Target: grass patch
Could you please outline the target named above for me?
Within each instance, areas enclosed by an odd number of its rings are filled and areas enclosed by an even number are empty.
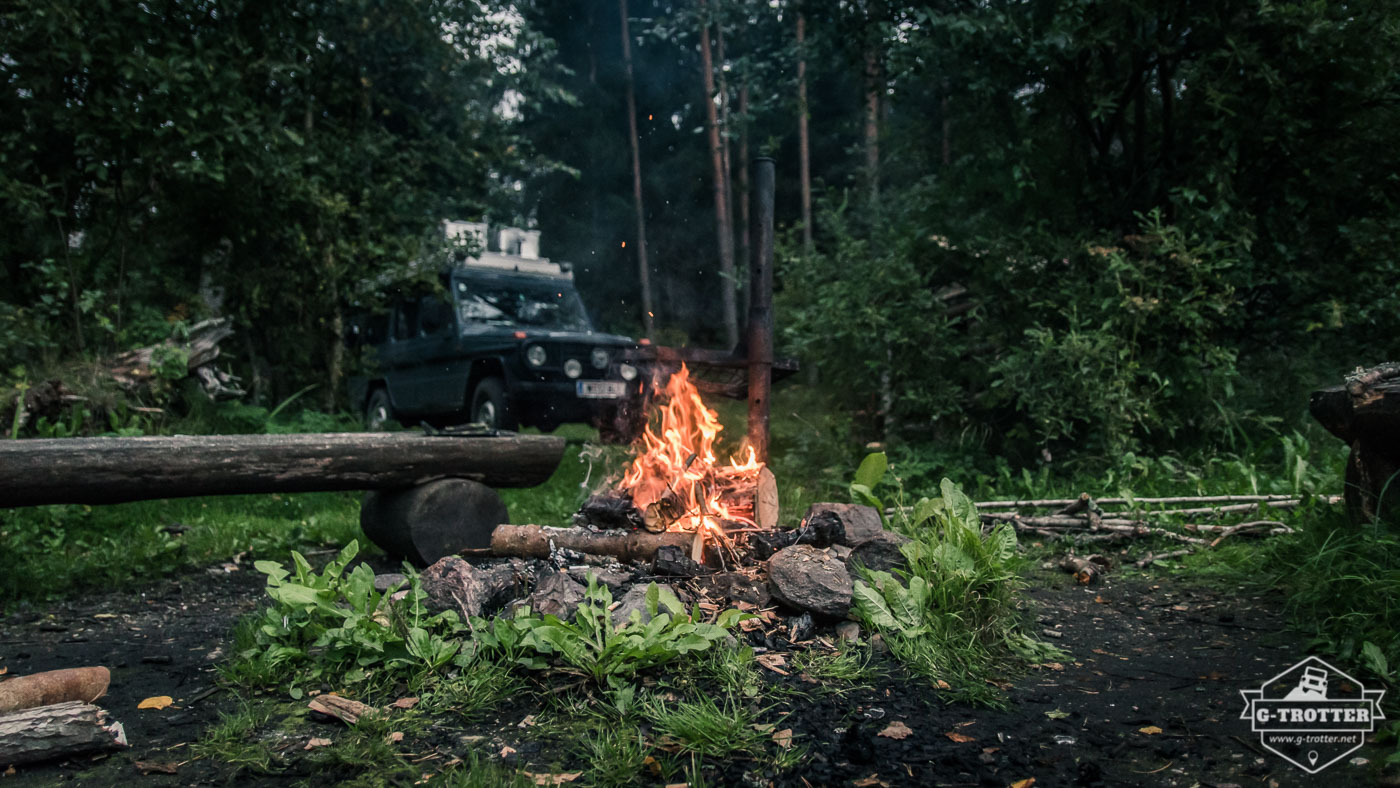
[[[253,705],[245,703],[237,712],[222,714],[219,722],[207,730],[198,742],[191,745],[191,754],[196,758],[216,760],[232,767],[233,776],[248,771],[265,774],[273,771],[274,753],[270,744],[260,737],[259,732],[271,720],[271,705],[266,703]]]
[[[574,754],[579,761],[588,764],[587,775],[590,784],[604,788],[622,788],[636,784],[647,765],[647,759],[650,755],[655,763],[654,748],[647,743],[644,735],[634,726],[608,727],[585,734],[575,747]]]
[[[463,722],[479,721],[514,697],[519,702],[527,684],[505,663],[484,658],[479,658],[455,676],[448,678],[428,674],[416,691],[424,697],[423,709],[427,712],[436,715],[449,715]]]
[[[839,692],[843,692],[862,688],[884,675],[884,671],[874,663],[869,650],[850,645],[846,645],[834,651],[823,651],[809,650],[797,653],[793,658],[792,671],[810,678]]]
[[[711,696],[705,695],[695,699],[668,703],[656,698],[649,699],[644,715],[652,722],[655,731],[675,743],[682,752],[694,754],[704,758],[730,758],[738,756],[754,756],[762,752],[766,737],[764,732],[755,728],[757,716],[731,697],[726,697],[718,704]]]
[[[0,599],[7,605],[100,588],[106,590],[146,583],[158,577],[240,556],[284,558],[289,549],[339,548],[359,533],[359,494],[349,493],[309,493],[290,495],[229,496],[138,502],[107,506],[61,505],[0,510]]]

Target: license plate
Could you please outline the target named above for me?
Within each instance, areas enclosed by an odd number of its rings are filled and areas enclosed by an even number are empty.
[[[601,399],[619,399],[625,397],[625,383],[613,381],[578,381],[576,385],[578,398]]]

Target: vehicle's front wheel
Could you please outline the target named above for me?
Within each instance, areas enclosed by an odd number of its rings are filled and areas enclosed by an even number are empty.
[[[476,386],[471,399],[471,420],[493,429],[513,431],[518,429],[518,423],[510,408],[503,380],[497,377],[482,379]]]
[[[388,428],[390,422],[394,417],[391,402],[386,390],[381,387],[373,390],[369,396],[364,416],[364,426],[369,431],[382,431]]]

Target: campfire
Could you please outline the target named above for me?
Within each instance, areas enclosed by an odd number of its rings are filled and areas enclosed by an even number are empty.
[[[835,503],[814,504],[794,528],[779,528],[776,480],[747,443],[733,456],[721,456],[719,437],[724,429],[715,412],[705,404],[689,369],[681,364],[656,385],[649,425],[632,447],[634,453],[618,478],[586,501],[574,515],[572,527],[500,524],[492,533],[492,556],[541,559],[551,566],[544,572],[565,575],[580,585],[593,575],[619,593],[643,589],[648,582],[664,582],[683,599],[759,609],[779,601],[787,610],[833,619],[845,618],[852,598],[851,560],[880,570],[904,563],[898,548],[906,539],[883,530],[879,514],[869,507]],[[552,610],[566,595],[567,584],[553,581],[531,596],[531,604]]]
[[[619,485],[619,491],[639,513],[647,532],[682,532],[695,534],[691,559],[701,563],[707,546],[711,547],[723,563],[726,555],[737,565],[741,561],[734,541],[741,534],[775,526],[765,509],[762,526],[757,501],[762,486],[766,498],[772,491],[771,477],[751,446],[725,464],[721,464],[715,454],[716,438],[723,429],[715,413],[704,404],[684,365],[659,390],[659,424],[648,426],[636,445],[639,450]],[[614,495],[603,495],[604,505],[626,505]]]

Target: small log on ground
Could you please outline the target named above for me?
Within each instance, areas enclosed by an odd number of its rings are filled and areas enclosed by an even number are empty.
[[[1061,561],[1060,568],[1064,571],[1073,574],[1077,583],[1083,585],[1088,585],[1097,581],[1103,573],[1111,569],[1111,562],[1102,555],[1095,554],[1086,557],[1068,556]]]
[[[106,711],[95,706],[77,701],[62,703],[21,710],[0,715],[0,764],[17,765],[121,748],[128,746],[122,724],[109,719]]]
[[[565,440],[550,436],[432,437],[411,433],[328,433],[281,435],[163,436],[0,441],[0,508],[63,503],[102,504],[140,500],[210,495],[404,488],[450,477],[469,479],[495,487],[528,487],[548,480],[562,458]]]
[[[490,547],[493,555],[532,558],[548,558],[552,549],[568,549],[592,555],[614,556],[622,560],[652,559],[659,547],[672,546],[688,552],[695,534],[684,532],[606,531],[594,532],[579,528],[559,528],[535,525],[502,525],[497,526],[491,536]]]
[[[10,678],[0,681],[0,713],[4,713],[72,701],[91,703],[105,694],[110,682],[110,673],[107,667],[95,666],[50,671]]]
[[[401,490],[367,492],[363,500],[361,511],[361,528],[368,538],[392,557],[406,559],[419,567],[429,566],[440,559],[466,550],[488,548],[495,525],[509,521],[507,509],[498,493],[485,485],[471,480],[454,478],[439,480]]]

